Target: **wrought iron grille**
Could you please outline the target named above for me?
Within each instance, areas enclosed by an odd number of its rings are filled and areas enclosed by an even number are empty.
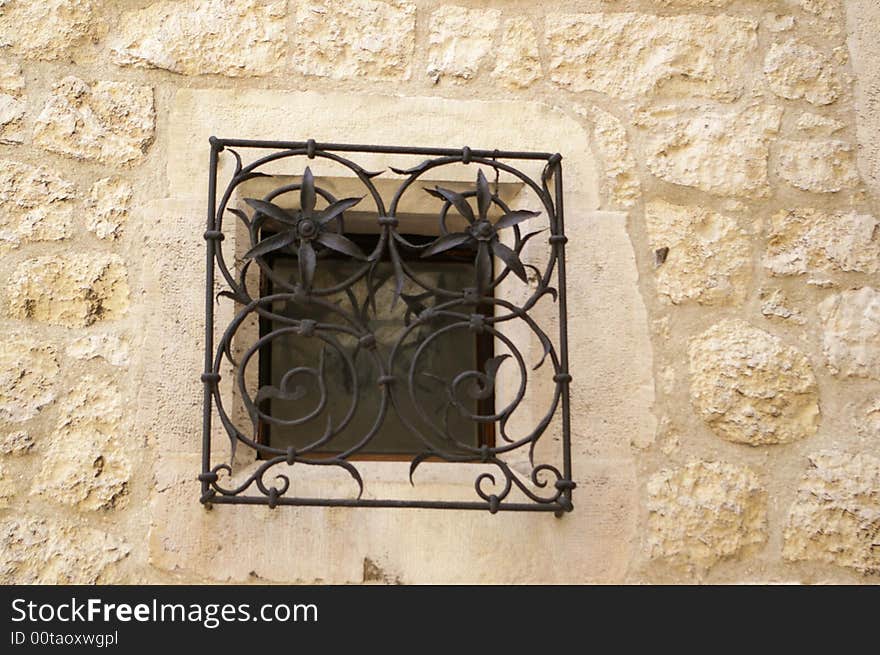
[[[559,516],[572,509],[569,389],[561,155],[551,153],[357,145],[211,138],[207,224],[204,398],[201,502],[207,506],[226,503],[278,505],[551,511]],[[472,500],[374,498],[360,468],[359,453],[377,436],[390,412],[395,412],[420,445],[409,461],[409,484],[417,485],[419,467],[427,460],[476,465]],[[429,342],[452,330],[491,335],[501,352],[478,370],[464,370],[443,379],[420,366],[420,355]],[[291,367],[277,386],[257,384],[248,372],[269,344],[282,338],[321,340],[321,365]],[[469,250],[474,262],[472,284],[449,289],[421,279],[408,263],[414,257],[429,260],[452,248]],[[366,357],[374,368],[379,395],[371,425],[351,446],[334,449],[334,440],[348,424],[361,396],[354,368]],[[353,478],[351,493],[322,497],[295,493],[291,480],[301,467],[337,467]],[[331,404],[350,408],[342,419],[322,418],[322,434],[307,445],[278,447],[260,437],[261,425],[296,426],[316,418]],[[406,193],[428,194],[435,207],[432,238],[418,242],[411,239],[399,208]],[[319,161],[342,167],[363,189],[363,197],[337,199],[310,170]],[[321,398],[308,416],[279,418],[266,410],[265,398],[301,396],[309,385]],[[377,338],[369,321],[379,302],[402,303],[406,310],[394,338]],[[516,434],[517,412],[528,398],[530,376],[545,375],[546,407],[529,410],[535,424]],[[346,214],[368,211],[376,237],[372,251],[363,251],[345,230]],[[473,444],[450,430],[449,415],[494,426],[495,443]],[[327,398],[325,350],[350,374],[350,398]],[[446,166],[476,168],[468,189],[458,191],[425,182]],[[353,161],[356,156],[428,157],[415,166],[372,172]],[[511,208],[497,193],[499,175],[518,184],[538,211]],[[354,272],[340,283],[322,287],[320,273],[333,256],[354,262]],[[461,399],[485,399],[499,389],[504,375],[509,397],[500,409],[475,411]],[[212,423],[216,418],[231,443],[230,459],[216,463],[212,457]],[[439,385],[440,408],[421,407],[417,388],[423,379]],[[332,313],[333,321],[285,314],[281,309],[288,302]],[[282,252],[297,262],[292,280],[277,276],[269,259]],[[536,447],[542,439],[553,447],[554,462],[536,463]],[[258,198],[245,194],[243,185],[255,179],[272,190]],[[380,263],[392,272],[384,296],[374,278]],[[218,188],[221,157],[230,157],[231,177],[224,188]],[[254,335],[242,327],[257,320],[271,321],[271,328]],[[226,302],[230,322],[215,334],[218,310]],[[378,176],[394,177],[393,194],[380,194]],[[535,346],[525,352],[511,332],[526,336]],[[229,394],[240,398],[240,416],[230,409]],[[240,465],[242,455],[241,446],[253,451],[250,461]],[[284,206],[283,195],[299,199],[298,207]],[[526,245],[543,257],[525,258]],[[552,326],[547,330],[538,323],[549,316]],[[524,162],[541,173],[525,174]],[[245,165],[242,152],[256,157]],[[270,279],[272,288],[256,281]],[[539,303],[551,309],[536,312]],[[503,291],[516,289],[509,299]]]

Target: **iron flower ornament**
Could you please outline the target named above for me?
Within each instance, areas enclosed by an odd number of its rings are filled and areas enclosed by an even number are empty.
[[[287,229],[260,241],[243,256],[245,260],[264,256],[272,252],[284,249],[298,242],[297,252],[301,285],[306,289],[311,288],[316,266],[316,252],[313,244],[318,244],[335,251],[362,260],[367,260],[366,256],[356,244],[344,236],[329,230],[329,224],[341,216],[345,211],[358,204],[363,198],[353,197],[335,201],[321,211],[315,211],[316,197],[314,178],[310,168],[306,166],[300,189],[300,209],[296,211],[286,210],[271,202],[253,198],[244,198],[245,202],[257,212],[272,218]]]
[[[477,173],[476,192],[478,213],[475,217],[472,207],[464,195],[445,188],[424,189],[428,193],[445,201],[453,206],[470,225],[465,231],[444,234],[431,244],[420,256],[424,258],[467,244],[477,247],[476,266],[476,273],[480,288],[491,284],[491,255],[495,255],[504,262],[506,266],[524,282],[528,281],[526,270],[517,253],[499,240],[498,234],[500,230],[512,227],[528,219],[539,216],[540,212],[521,210],[507,212],[494,224],[488,219],[488,213],[495,200],[485,176],[481,170]]]

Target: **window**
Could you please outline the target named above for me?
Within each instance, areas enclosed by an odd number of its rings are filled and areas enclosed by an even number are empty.
[[[355,338],[341,333],[337,339],[354,354],[350,370],[337,352],[316,339],[302,340],[290,334],[267,342],[265,357],[260,358],[260,442],[277,448],[301,450],[320,439],[326,428],[321,415],[310,411],[321,404],[321,387],[301,383],[303,367],[325,371],[326,419],[339,426],[346,419],[347,407],[332,400],[351,397],[356,383],[359,401],[350,420],[331,441],[315,450],[317,455],[339,455],[356,446],[361,437],[369,431],[382,395],[373,382],[380,373],[366,350],[357,347]],[[418,422],[416,402],[450,423],[450,432],[461,435],[468,446],[494,445],[494,421],[472,421],[462,415],[491,416],[495,413],[495,390],[492,384],[462,399],[460,411],[446,403],[447,383],[464,370],[485,371],[492,366],[493,338],[487,333],[476,334],[459,330],[430,343],[421,363],[425,369],[415,383],[416,404],[403,395],[395,411],[387,414],[380,430],[364,446],[351,454],[351,458],[404,459],[421,453],[424,447],[397,415],[404,412],[410,422]],[[377,260],[370,284],[379,300],[372,309],[368,306],[367,280],[363,278],[351,286],[347,309],[363,315],[364,322],[382,350],[390,352],[401,328],[436,300],[407,279],[397,304],[381,301],[393,293],[394,275],[391,263]],[[408,234],[402,237],[415,248],[402,250],[400,256],[417,278],[436,288],[462,289],[473,283],[475,272],[475,248],[456,247],[425,259],[417,255],[434,242],[436,237]],[[342,320],[334,311],[292,299],[279,300],[273,310],[280,318],[261,317],[261,337],[282,328],[285,320],[308,320],[339,325]],[[325,254],[324,265],[315,271],[315,287],[323,288],[338,287],[357,274],[358,262],[343,254],[329,249]],[[284,281],[288,286],[297,284],[299,260],[289,249],[266,257],[271,276],[263,275],[263,295],[273,294],[273,277]],[[429,329],[451,325],[454,320],[440,317],[416,330],[403,347],[412,350],[429,335]],[[363,253],[375,252],[379,244],[379,235],[345,234]],[[271,238],[278,232],[268,231],[265,238]],[[297,422],[302,416],[312,416],[307,421]]]
[[[212,139],[207,241],[207,286],[202,503],[227,503],[480,509],[570,511],[572,490],[565,303],[561,157],[552,154],[283,142],[260,142]],[[406,460],[413,484],[422,465],[476,466],[472,500],[379,498],[365,495],[364,460]],[[292,492],[291,476],[305,466],[344,470],[356,483],[357,495],[317,497]],[[370,172],[351,159],[358,153],[396,157],[430,157],[408,167]],[[232,444],[229,462],[212,463],[212,428],[216,420]],[[335,166],[361,193],[337,198],[329,168]],[[226,189],[218,189],[221,154],[234,164]],[[513,188],[531,208],[513,207],[501,188]],[[556,446],[553,462],[535,462],[545,445]],[[250,465],[234,455],[242,444],[253,455]],[[541,167],[529,176],[511,163]],[[239,151],[261,153],[246,166]],[[442,175],[456,171],[446,184]]]

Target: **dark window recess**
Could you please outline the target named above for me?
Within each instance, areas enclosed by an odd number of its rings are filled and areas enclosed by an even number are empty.
[[[294,422],[321,404],[321,389],[287,373],[306,367],[324,371],[325,394],[330,400],[326,412],[295,425],[260,420],[260,442],[276,448],[304,449],[321,438],[328,419],[337,426],[346,419],[347,403],[332,401],[351,397],[357,385],[359,402],[349,423],[325,446],[316,449],[315,454],[333,455],[355,447],[362,436],[370,431],[382,395],[375,381],[381,374],[369,353],[358,347],[357,338],[340,333],[338,340],[346,351],[355,352],[352,372],[337,352],[319,340],[288,335],[268,342],[260,361],[260,390],[264,390],[261,409],[263,414],[283,422]],[[378,433],[351,457],[401,459],[422,453],[424,445],[397,415],[402,413],[411,424],[420,422],[418,406],[424,406],[434,420],[444,423],[470,447],[494,446],[494,420],[475,420],[471,417],[495,415],[494,385],[473,385],[452,405],[447,395],[450,382],[463,371],[485,371],[492,357],[493,339],[489,333],[453,329],[438,339],[431,341],[420,361],[421,372],[416,378],[414,401],[403,394],[394,412],[388,412]],[[401,251],[401,257],[418,278],[439,289],[465,288],[474,282],[476,248],[454,248],[424,260],[412,251]],[[382,351],[391,351],[402,326],[410,324],[414,315],[437,303],[411,281],[405,282],[399,303],[377,302],[375,311],[366,313],[366,325]],[[357,273],[359,263],[334,251],[327,251],[323,266],[316,270],[313,284],[325,288],[338,286]],[[342,319],[333,311],[291,299],[274,302],[273,313],[292,320],[312,319],[322,324],[342,325]],[[275,276],[294,286],[298,275],[298,260],[292,253],[273,253],[265,259]],[[379,261],[372,273],[375,296],[391,298],[395,281],[392,263]],[[439,317],[430,324],[415,329],[401,351],[410,355],[434,330],[455,325],[455,319]],[[364,252],[375,252],[379,235],[349,234],[345,235]],[[260,318],[260,333],[263,338],[285,324],[269,316]],[[365,278],[352,286],[352,300],[361,305],[368,297]],[[406,240],[423,248],[429,246],[436,238],[420,235],[403,235]],[[263,276],[263,295],[272,295],[274,287],[269,276]],[[461,455],[467,454],[459,448],[451,449]],[[265,239],[277,233],[267,231]]]
[[[262,142],[212,138],[208,212],[203,449],[201,501],[207,505],[228,503],[302,505],[552,511],[558,515],[572,510],[569,392],[561,156],[547,153],[411,148],[294,142]],[[409,480],[417,487],[419,467],[426,461],[476,465],[473,500],[379,498],[364,493],[369,484],[359,467],[365,459],[409,461]],[[357,493],[321,497],[293,494],[292,477],[305,466],[335,467],[352,477]],[[309,159],[340,165],[359,186],[358,196],[336,198],[312,172]],[[360,153],[429,157],[413,167],[370,173],[350,158]],[[498,190],[502,173],[538,199],[536,212],[508,206]],[[445,165],[475,168],[472,183],[437,184]],[[215,420],[230,439],[231,457],[217,462],[212,447]],[[234,169],[224,189],[218,188],[220,157],[229,157]],[[542,438],[558,451],[551,462],[539,462],[536,447]],[[402,198],[411,193],[424,200],[417,213],[402,211]],[[513,165],[528,162],[542,164],[543,171],[534,179]],[[546,250],[538,258],[526,259],[525,244]],[[216,322],[220,306],[226,309],[228,325]],[[246,166],[240,151],[258,153]],[[235,456],[238,448],[249,448],[253,456]],[[530,383],[542,391],[532,397]]]

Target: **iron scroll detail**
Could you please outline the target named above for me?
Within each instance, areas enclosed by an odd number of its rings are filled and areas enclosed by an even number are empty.
[[[362,145],[211,138],[206,241],[205,332],[201,497],[203,505],[232,504],[454,509],[501,511],[548,511],[560,516],[573,510],[568,356],[562,170],[562,156],[552,153]],[[371,496],[358,453],[373,440],[392,411],[420,443],[408,463],[409,482],[415,486],[424,463],[434,460],[474,466],[473,499],[384,498]],[[421,364],[426,349],[453,332],[490,335],[501,352],[477,368],[443,379]],[[320,361],[291,368],[277,385],[255,384],[252,372],[267,345],[280,339],[311,339],[320,344]],[[453,248],[473,253],[473,283],[457,289],[421,278],[410,262],[432,259]],[[334,448],[334,439],[350,424],[355,412],[362,412],[356,361],[369,361],[378,393],[372,424],[351,444]],[[327,497],[299,493],[292,476],[303,467],[328,467],[345,473],[353,484],[349,494]],[[398,210],[406,194],[425,194],[437,209],[430,241],[415,242],[407,236],[406,216]],[[294,426],[323,420],[321,434],[305,446],[281,447],[260,440],[260,425]],[[315,407],[305,416],[275,417],[264,410],[266,399],[303,394],[307,388],[317,397]],[[363,189],[357,196],[337,198],[311,169],[319,164],[339,167]],[[492,424],[497,439],[491,444],[470,444],[450,429],[449,413],[475,423]],[[406,310],[394,339],[379,338],[369,321],[382,301]],[[365,251],[345,229],[346,213],[368,213],[377,239]],[[371,172],[354,161],[359,154],[425,158],[413,166]],[[340,366],[352,386],[346,399],[328,399],[325,378],[328,366]],[[475,173],[455,190],[427,181],[450,166],[470,166]],[[519,185],[530,209],[510,207],[497,192],[500,175]],[[329,284],[320,273],[330,257],[350,262],[346,279]],[[297,260],[293,280],[278,275],[268,261],[280,251]],[[501,406],[490,412],[476,411],[462,399],[480,400],[503,388]],[[421,407],[416,389],[423,384],[434,384],[441,404],[433,408]],[[277,309],[286,302],[315,308],[315,317],[286,315]],[[229,438],[230,458],[217,462],[215,437]],[[257,335],[247,332],[247,325],[271,318],[272,329]],[[256,178],[269,192],[255,198],[242,186]],[[539,385],[544,406],[525,409],[530,391]],[[221,156],[228,163],[229,180],[221,187]],[[344,409],[335,419],[324,411],[331,402]],[[392,272],[386,280],[377,280],[379,264]],[[242,466],[241,447],[255,456]],[[378,176],[394,177],[394,183],[377,185]],[[538,461],[552,445],[552,461]],[[255,153],[255,159],[245,164],[243,153]],[[229,394],[236,396],[239,409],[230,406]],[[254,279],[270,280],[271,291]]]

